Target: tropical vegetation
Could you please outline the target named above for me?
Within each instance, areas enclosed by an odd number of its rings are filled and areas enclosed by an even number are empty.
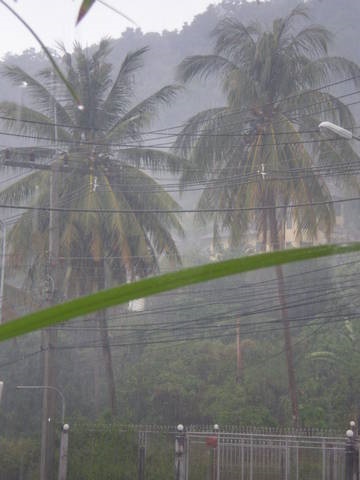
[[[8,130],[32,139],[31,146],[3,150],[4,163],[29,166],[33,173],[5,191],[2,199],[25,203],[30,210],[10,234],[12,254],[13,270],[30,267],[21,273],[34,300],[61,301],[120,282],[122,286],[60,304],[0,326],[0,340],[15,339],[2,345],[2,369],[6,387],[1,412],[2,429],[0,471],[8,478],[39,478],[38,406],[30,395],[25,399],[14,390],[17,383],[42,384],[41,358],[52,344],[34,350],[35,336],[15,337],[50,325],[60,332],[56,355],[61,358],[60,385],[66,395],[71,434],[68,478],[134,478],[140,451],[137,428],[123,423],[215,423],[276,427],[288,425],[296,406],[303,428],[336,428],[342,433],[348,420],[358,414],[359,379],[357,342],[359,335],[355,253],[340,265],[338,256],[307,271],[308,263],[297,263],[288,271],[287,263],[358,251],[359,245],[336,247],[327,246],[270,253],[208,265],[125,284],[129,280],[158,273],[161,253],[179,264],[180,256],[170,232],[183,233],[177,217],[169,212],[178,206],[147,173],[153,169],[179,170],[179,157],[141,147],[142,132],[156,109],[155,102],[140,111],[126,105],[121,113],[122,126],[112,138],[111,118],[102,117],[102,106],[117,80],[106,67],[107,52],[98,56],[78,45],[73,56],[65,53],[66,88],[51,70],[26,79],[23,69],[7,68],[8,78],[32,86],[28,106],[3,103]],[[230,99],[222,114],[197,119],[189,131],[191,119],[176,147],[190,158],[182,180],[185,187],[192,175],[207,185],[201,202],[214,191],[226,190],[217,176],[221,170],[232,194],[235,187],[228,179],[243,181],[231,152],[237,150],[240,168],[253,159],[248,183],[254,183],[252,202],[243,198],[236,203],[262,209],[263,192],[272,214],[258,215],[234,210],[228,212],[235,224],[240,212],[247,222],[233,235],[232,244],[241,243],[250,227],[255,224],[264,249],[284,247],[281,226],[288,217],[296,224],[299,238],[316,238],[318,229],[330,234],[334,219],[331,192],[321,175],[327,162],[337,161],[342,150],[350,161],[358,159],[346,143],[320,142],[317,130],[317,112],[310,100],[301,105],[296,93],[291,93],[283,100],[294,106],[297,116],[288,115],[287,131],[275,131],[270,142],[262,108],[268,97],[256,104],[260,110],[232,106]],[[258,282],[246,284],[250,278],[242,276],[149,299],[151,295],[267,266],[276,266],[283,317],[286,307],[294,331],[298,388],[291,406],[287,395],[285,364],[280,360],[283,351],[277,329],[276,288],[271,270],[257,272]],[[117,400],[100,416],[91,388],[94,374],[89,367],[97,347],[116,348],[113,377],[117,378]],[[167,442],[167,434],[159,434],[146,444],[146,474],[148,478],[169,478],[173,473],[173,441]],[[289,203],[298,201],[299,192],[289,193],[293,189],[307,192],[309,202],[316,198],[325,203],[307,216],[316,223],[309,227],[304,219],[306,215],[289,208]],[[150,305],[146,312],[116,311],[113,317],[103,315],[100,310],[146,296]],[[239,378],[235,368],[236,349],[232,336],[239,327],[238,312],[249,319],[241,324],[241,346],[245,368]],[[294,169],[305,165],[307,177],[287,171],[288,178],[277,178],[271,167],[278,153],[278,166],[286,167],[285,154]],[[141,210],[156,209],[162,229],[146,229]],[[98,312],[99,329],[88,322],[62,326],[63,321]],[[218,221],[213,234],[220,244],[222,231],[231,234],[232,224],[226,226],[221,212],[213,212]],[[252,34],[258,49],[271,47],[276,36],[269,34]],[[245,132],[226,120],[228,113],[245,117],[251,109],[250,121],[244,120]],[[204,156],[213,155],[214,168],[198,166],[198,153],[203,149]],[[352,127],[351,113],[339,103],[341,117],[332,117]],[[208,451],[204,463],[198,466],[199,479],[208,473]],[[311,97],[319,91],[303,79],[300,83]],[[286,25],[303,16],[300,8],[286,19]],[[160,244],[153,241],[158,230],[169,233]],[[197,264],[207,253],[199,241]],[[95,2],[84,0],[81,6],[85,14]],[[101,332],[100,342],[89,340],[94,330]],[[210,205],[228,205],[224,198],[210,201]],[[327,105],[338,104],[335,97],[325,95]],[[108,90],[101,96],[101,82],[106,78]],[[96,103],[101,106],[86,118],[86,112]],[[311,50],[311,30],[307,39],[306,56]],[[112,237],[111,223],[121,226]],[[349,71],[356,72],[356,65],[345,62]],[[117,183],[128,171],[127,184]],[[277,201],[286,203],[287,208],[277,209]],[[258,64],[257,73],[267,59],[265,55]],[[126,88],[133,85],[135,67]],[[152,205],[142,205],[143,193]],[[286,143],[278,141],[281,134],[288,136]],[[310,131],[301,130],[306,118]],[[341,61],[333,72],[342,72]],[[33,80],[46,89],[35,89]],[[281,94],[273,102],[281,106]],[[144,242],[134,242],[141,234]],[[275,217],[275,228],[268,226]],[[118,408],[115,421],[113,406]],[[206,136],[210,146],[204,148]],[[193,140],[185,146],[186,137]],[[231,165],[227,172],[227,157]]]
[[[0,111],[4,119],[4,128],[37,142],[37,146],[6,149],[2,157],[10,162],[22,161],[25,168],[29,165],[30,173],[1,192],[3,201],[30,201],[34,209],[25,213],[13,228],[10,235],[11,255],[17,258],[13,268],[23,272],[26,287],[38,304],[60,302],[68,298],[104,289],[114,284],[125,283],[137,277],[145,277],[159,271],[159,257],[164,254],[174,265],[182,263],[173,234],[182,235],[183,231],[177,215],[170,211],[180,207],[153,178],[148,171],[173,165],[172,155],[141,147],[141,132],[151,121],[161,106],[165,106],[175,98],[178,88],[169,84],[139,103],[134,102],[135,90],[134,76],[141,67],[147,49],[143,48],[126,55],[115,77],[107,58],[110,52],[109,40],[103,40],[95,51],[89,52],[76,43],[72,55],[62,48],[63,68],[80,104],[52,69],[46,69],[34,76],[15,65],[6,65],[4,74],[14,83],[26,86],[30,105],[7,102],[0,103]],[[116,389],[105,312],[101,310],[95,320],[98,325],[108,383],[110,409],[116,414]],[[49,362],[52,362],[50,349],[56,345],[56,331],[44,332],[43,344]],[[54,368],[44,368],[49,376],[42,383],[56,385]],[[151,213],[151,209],[165,213]]]
[[[324,178],[330,167],[343,171],[347,163],[359,158],[348,142],[322,139],[318,127],[321,119],[329,119],[351,129],[355,123],[351,111],[327,87],[340,78],[349,77],[358,85],[360,68],[353,62],[341,57],[328,56],[328,45],[332,36],[323,26],[303,24],[309,20],[306,6],[299,4],[286,17],[276,19],[269,31],[254,22],[246,26],[237,18],[224,18],[213,31],[215,45],[213,54],[189,56],[179,66],[178,77],[186,83],[195,78],[205,79],[216,75],[226,96],[227,105],[200,112],[188,120],[175,144],[177,151],[188,158],[181,180],[183,187],[194,181],[201,182],[205,185],[198,204],[200,220],[212,220],[214,244],[221,245],[221,235],[228,234],[232,246],[244,242],[245,235],[254,227],[263,251],[285,248],[284,230],[287,219],[292,221],[297,239],[312,242],[319,239],[319,231],[329,241],[335,218],[331,190]],[[282,306],[290,394],[292,401],[294,423],[298,422],[298,410],[291,340],[284,288],[282,268],[277,268],[279,287],[279,300]],[[299,203],[302,208],[290,208]]]

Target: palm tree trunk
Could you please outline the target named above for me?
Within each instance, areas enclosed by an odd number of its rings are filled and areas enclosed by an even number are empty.
[[[288,378],[288,386],[292,409],[293,425],[298,426],[299,417],[297,395],[297,390],[293,357],[292,339],[291,338],[290,325],[285,293],[285,285],[284,281],[283,270],[281,266],[276,266],[276,272],[278,287],[278,294],[281,311],[281,315],[283,326],[284,339]],[[274,209],[269,210],[269,221],[271,244],[273,250],[280,250],[280,241],[278,231],[278,227],[275,208]]]
[[[117,403],[115,383],[113,369],[111,349],[109,342],[106,314],[105,311],[99,311],[98,318],[100,330],[101,342],[106,374],[111,412],[113,416],[117,416]]]
[[[113,416],[117,416],[117,403],[115,383],[113,368],[112,356],[108,333],[108,327],[107,323],[106,312],[103,310],[98,313],[98,320],[100,331],[101,342],[104,361],[105,367],[105,373],[107,381],[110,405],[110,409]],[[103,259],[103,263],[101,271],[99,272],[100,284],[100,288],[103,289],[105,288],[105,263]]]

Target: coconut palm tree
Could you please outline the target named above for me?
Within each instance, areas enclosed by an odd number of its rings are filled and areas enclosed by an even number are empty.
[[[196,78],[205,79],[210,76],[217,76],[227,100],[225,106],[202,111],[188,120],[176,142],[177,151],[188,157],[182,176],[182,186],[195,180],[204,182],[205,186],[198,204],[199,209],[219,209],[223,211],[199,214],[200,220],[212,220],[215,245],[221,232],[228,232],[231,244],[239,244],[251,228],[255,227],[263,248],[276,250],[284,246],[284,227],[286,219],[291,217],[298,239],[316,239],[320,229],[329,239],[334,223],[334,212],[331,203],[331,193],[322,173],[335,166],[340,172],[357,157],[350,144],[343,141],[322,141],[317,126],[320,120],[327,118],[350,128],[355,124],[350,110],[323,85],[348,77],[359,84],[360,69],[356,64],[343,58],[328,56],[328,44],[331,38],[330,32],[321,26],[307,25],[308,15],[305,5],[298,5],[287,17],[276,19],[269,31],[254,23],[246,26],[237,19],[227,18],[221,21],[214,30],[215,46],[213,54],[188,57],[179,65],[178,76],[184,83]],[[298,422],[298,412],[291,340],[282,269],[277,268],[279,299],[282,308],[289,387],[294,423]],[[290,204],[304,203],[302,208],[290,208]]]
[[[176,264],[181,260],[172,232],[182,235],[183,231],[177,215],[170,213],[152,213],[144,210],[170,210],[179,206],[172,198],[149,174],[150,169],[176,168],[175,156],[141,146],[141,131],[148,126],[160,107],[168,105],[175,97],[179,87],[166,86],[139,103],[135,103],[135,75],[141,67],[146,48],[127,54],[116,75],[107,60],[110,49],[109,41],[104,39],[93,53],[76,43],[72,55],[62,48],[63,70],[81,102],[80,106],[52,70],[46,69],[36,75],[31,75],[16,66],[6,65],[4,73],[15,85],[26,82],[29,102],[27,106],[9,102],[0,103],[4,128],[28,138],[32,145],[4,150],[3,155],[6,161],[29,161],[30,173],[1,192],[2,200],[22,201],[26,199],[37,207],[59,207],[62,212],[37,210],[24,214],[11,232],[12,249],[20,263],[29,265],[27,276],[27,287],[42,296],[45,277],[48,287],[55,283],[55,294],[48,300],[53,301],[98,290],[112,285],[152,274],[159,270],[159,256],[165,255]],[[101,338],[107,367],[111,410],[116,411],[115,385],[105,315],[100,315]],[[51,170],[43,170],[38,161],[43,157],[49,160],[44,164],[51,165]]]

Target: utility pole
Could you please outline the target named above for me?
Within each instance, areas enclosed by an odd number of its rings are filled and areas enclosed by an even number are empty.
[[[43,392],[41,449],[40,480],[51,480],[54,478],[55,436],[55,423],[56,401],[55,397],[56,381],[55,349],[57,342],[57,331],[51,328],[43,330],[44,365],[43,376],[43,385],[50,388],[45,388]],[[56,158],[52,165],[50,176],[50,188],[49,237],[48,268],[46,281],[47,297],[47,301],[51,304],[58,299],[59,282],[57,277],[58,273],[57,265],[59,254],[59,232],[60,228],[59,223],[59,213],[53,209],[58,206],[59,186],[59,166]],[[56,92],[55,73],[54,71],[52,77],[54,84],[53,98],[54,132],[54,145],[56,150],[58,141],[57,118],[57,111],[55,98]]]
[[[57,261],[59,253],[59,212],[53,210],[56,206],[58,202],[58,176],[57,163],[55,160],[50,177],[50,202],[49,225],[49,258],[48,256],[49,269],[46,281],[47,287],[47,300],[50,304],[55,299],[58,289],[57,268]],[[53,479],[54,465],[55,427],[54,421],[56,409],[55,395],[52,388],[44,389],[43,396],[42,421],[41,451],[40,474],[40,480],[49,480]],[[49,387],[56,387],[56,378],[55,351],[57,340],[57,335],[56,330],[49,328],[42,331],[42,343],[44,351],[44,360],[43,385]]]

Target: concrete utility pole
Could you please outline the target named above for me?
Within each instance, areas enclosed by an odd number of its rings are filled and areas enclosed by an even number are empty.
[[[42,421],[41,451],[40,474],[40,480],[49,480],[53,477],[55,434],[55,427],[54,420],[56,408],[54,389],[56,386],[56,370],[54,354],[57,341],[57,334],[54,329],[48,328],[43,331],[42,336],[42,341],[44,352],[43,386],[52,387],[44,389],[43,396]],[[47,289],[47,302],[52,303],[56,295],[58,286],[56,269],[59,252],[59,212],[53,210],[56,206],[58,202],[58,188],[59,174],[55,160],[50,178],[50,202],[49,225],[49,267],[48,278],[46,279]]]
[[[43,385],[50,388],[44,388],[43,397],[42,420],[41,454],[40,473],[40,480],[53,480],[55,444],[55,426],[54,421],[56,404],[55,403],[56,377],[56,371],[54,351],[57,341],[57,335],[56,330],[49,328],[43,331],[44,364],[43,379]],[[59,253],[59,212],[53,210],[58,204],[59,189],[58,185],[59,179],[59,166],[56,158],[52,165],[50,176],[50,201],[49,224],[49,236],[48,269],[46,281],[47,302],[52,304],[56,298],[59,285],[57,277],[57,265]],[[56,97],[56,82],[54,86],[52,105],[54,118],[54,141],[55,153],[57,148],[58,138]],[[53,80],[55,80],[55,73],[53,72]]]

